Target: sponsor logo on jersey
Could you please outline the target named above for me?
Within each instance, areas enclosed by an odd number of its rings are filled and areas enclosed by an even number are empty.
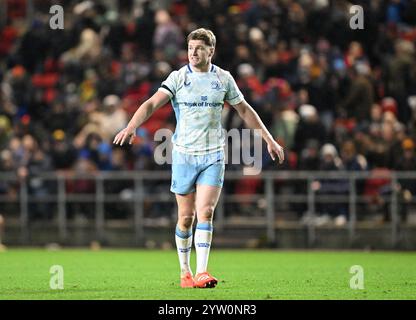
[[[219,81],[212,81],[211,84],[211,88],[215,90],[219,90],[221,87],[221,85]]]

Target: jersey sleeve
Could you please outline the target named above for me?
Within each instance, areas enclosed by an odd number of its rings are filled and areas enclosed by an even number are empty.
[[[172,99],[176,94],[177,89],[178,85],[178,71],[172,71],[165,81],[163,81],[159,89],[157,89],[169,95],[170,98]]]
[[[228,72],[227,73],[227,89],[228,89],[225,96],[225,101],[229,103],[231,105],[235,105],[243,101],[244,97],[242,93],[239,89],[232,75]]]

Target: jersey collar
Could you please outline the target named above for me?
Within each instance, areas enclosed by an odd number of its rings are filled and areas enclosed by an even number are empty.
[[[215,72],[216,68],[212,63],[210,63],[210,67],[208,68],[209,72]],[[189,63],[188,62],[187,67],[189,73],[193,73],[194,72],[191,67]]]

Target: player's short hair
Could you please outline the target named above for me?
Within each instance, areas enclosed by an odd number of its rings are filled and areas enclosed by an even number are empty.
[[[216,38],[214,34],[211,30],[203,28],[199,28],[191,32],[187,37],[187,42],[188,44],[190,40],[201,40],[205,42],[205,44],[211,47],[215,47],[216,43]]]

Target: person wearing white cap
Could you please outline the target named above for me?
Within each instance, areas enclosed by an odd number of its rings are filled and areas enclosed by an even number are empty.
[[[298,111],[300,118],[295,134],[294,139],[294,151],[301,154],[307,145],[309,140],[314,140],[322,142],[326,140],[326,132],[325,128],[320,119],[319,115],[315,106],[308,104],[304,104],[299,107]]]
[[[324,224],[330,221],[331,217],[335,218],[333,223],[337,226],[343,226],[347,221],[346,216],[348,211],[346,205],[343,203],[324,203],[317,207],[323,212],[323,215],[317,218],[317,224]],[[320,170],[324,170],[337,171],[343,169],[343,164],[341,159],[339,158],[337,149],[332,143],[326,143],[321,148],[321,156],[322,160]],[[319,191],[323,194],[335,194],[339,195],[343,194],[347,194],[349,186],[348,182],[346,180],[338,179],[329,179],[319,181]]]

